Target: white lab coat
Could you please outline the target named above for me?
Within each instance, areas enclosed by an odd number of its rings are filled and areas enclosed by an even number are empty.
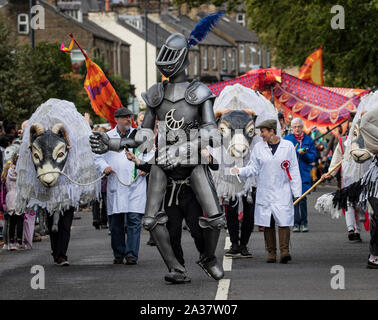
[[[274,155],[272,153],[267,143],[262,141],[256,144],[251,154],[251,158],[249,164],[245,167],[238,170],[241,177],[248,177],[254,175],[257,177],[257,187],[255,211],[255,224],[261,226],[269,227],[272,213],[277,225],[282,227],[287,226],[293,226],[294,222],[294,214],[293,197],[301,197],[302,185],[296,153],[292,143],[281,138],[279,145]],[[289,170],[292,180],[290,181],[286,171],[281,168],[281,163],[286,160],[290,161],[290,168]]]
[[[135,212],[144,214],[146,202],[146,177],[140,177],[129,187],[120,184],[116,175],[112,173],[108,176],[107,187],[107,214],[110,215],[120,213]],[[121,181],[126,184],[130,184],[132,180],[134,167],[134,163],[128,160],[124,151],[123,150],[119,152],[110,151],[102,155],[96,155],[95,162],[97,168],[102,174],[106,167],[110,166],[118,175]],[[107,132],[107,133],[110,138],[120,138],[116,128]],[[140,155],[140,159],[147,161],[148,160],[144,159],[145,155]],[[130,130],[130,134],[135,129],[131,128]]]

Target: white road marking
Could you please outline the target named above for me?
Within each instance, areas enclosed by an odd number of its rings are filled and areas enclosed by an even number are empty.
[[[225,245],[224,249],[227,250],[229,250],[231,246],[230,237],[226,237],[225,240]]]
[[[228,299],[228,295],[230,284],[231,279],[220,279],[218,283],[218,287],[216,295],[215,300],[226,300]],[[232,271],[232,258],[226,257],[224,255],[223,260],[223,268],[225,272],[228,271]],[[225,250],[229,250],[231,246],[230,237],[226,235],[225,240]]]
[[[224,257],[223,260],[223,267],[224,271],[232,271],[232,258],[228,257]]]
[[[228,293],[230,285],[230,279],[220,279],[218,283],[218,288],[215,300],[227,300],[228,298]]]

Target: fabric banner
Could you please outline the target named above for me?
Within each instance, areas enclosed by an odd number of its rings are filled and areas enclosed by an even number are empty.
[[[272,68],[270,69],[258,69],[237,78],[209,85],[211,91],[218,96],[225,86],[238,83],[254,90],[259,90],[268,100],[272,100],[270,89],[273,85],[274,103],[278,111],[283,111],[286,120],[290,114],[293,118],[298,117],[304,121],[304,130],[308,134],[315,125],[320,132],[326,132],[328,127],[333,127],[350,117],[351,112],[356,112],[361,96],[369,92],[369,90],[336,88],[338,90],[329,90],[325,87],[319,86],[297,78],[284,72],[279,69]],[[350,97],[340,94],[336,91],[347,93],[349,89],[359,94]]]
[[[299,72],[298,78],[302,80],[322,86],[323,86],[323,72],[322,51],[322,47],[320,47],[320,48],[316,50],[309,56],[307,58],[304,63]]]
[[[114,112],[123,106],[116,92],[100,67],[90,59],[86,53],[75,39],[74,38],[72,33],[68,35],[72,38],[72,40],[68,48],[64,47],[63,43],[60,50],[69,54],[73,47],[73,42],[78,46],[85,58],[85,62],[87,71],[86,77],[84,83],[84,88],[87,93],[91,103],[92,108],[96,114],[103,118],[108,120],[112,129],[116,126],[116,122],[114,118]],[[132,128],[138,127],[132,119]]]

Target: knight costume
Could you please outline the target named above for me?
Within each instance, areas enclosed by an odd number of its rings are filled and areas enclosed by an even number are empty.
[[[202,227],[205,244],[203,255],[198,262],[208,275],[217,280],[223,278],[224,274],[222,267],[218,262],[215,253],[220,232],[225,224],[224,214],[219,203],[215,187],[207,164],[194,163],[188,160],[199,157],[200,149],[199,139],[209,141],[211,145],[217,144],[217,139],[211,137],[212,130],[217,131],[213,109],[213,101],[215,97],[205,85],[195,80],[188,82],[185,70],[189,64],[188,55],[189,49],[188,40],[181,34],[172,34],[162,47],[156,60],[156,64],[161,73],[170,80],[153,85],[142,97],[147,105],[144,120],[134,139],[109,139],[99,133],[91,137],[92,150],[96,153],[103,153],[109,150],[120,151],[126,146],[133,147],[144,145],[150,141],[150,148],[153,144],[155,120],[159,120],[157,163],[151,166],[145,213],[143,220],[143,227],[150,232],[169,271],[164,280],[174,283],[181,283],[186,282],[186,271],[184,266],[178,262],[172,249],[169,233],[166,226],[168,218],[164,209],[164,197],[168,185],[172,185],[172,202],[176,187],[177,191],[176,200],[183,184],[189,185],[196,197],[202,209],[198,224]]]

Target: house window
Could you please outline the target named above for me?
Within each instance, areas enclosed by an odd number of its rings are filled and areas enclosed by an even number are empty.
[[[213,62],[213,70],[217,70],[217,49],[218,48],[214,47],[213,52],[213,60],[212,58]]]
[[[194,74],[195,76],[198,75],[198,56],[196,53],[194,56]]]
[[[80,63],[85,60],[85,58],[81,51],[79,49],[76,49],[72,50],[70,54],[71,58],[71,60],[72,64],[76,63]]]
[[[255,48],[253,47],[255,46],[251,46],[249,47],[250,51],[250,62],[249,67],[252,68],[256,68],[256,62],[254,58],[255,58],[255,53],[257,52]]]
[[[203,69],[206,70],[208,69],[208,47],[204,47],[203,58]]]
[[[262,53],[261,46],[258,51],[258,60],[259,68],[262,67]]]
[[[232,49],[231,56],[231,70],[234,71],[235,71],[236,67],[235,58],[235,49]]]
[[[18,33],[23,34],[28,34],[29,32],[29,16],[26,14],[19,14],[18,17]]]
[[[225,49],[223,49],[222,64],[222,70],[225,71],[227,70],[227,50]]]
[[[143,31],[143,21],[141,16],[139,15],[129,15],[123,14],[125,15],[120,15],[119,18],[122,19],[128,24],[141,31]]]
[[[240,60],[240,67],[244,68],[246,67],[245,60],[245,48],[244,44],[240,44],[239,48]]]
[[[240,13],[238,14],[237,14],[236,18],[236,22],[242,25],[243,26],[245,26],[245,15],[244,13]]]
[[[94,51],[94,55],[96,58],[100,58],[101,56],[101,52],[99,48],[96,48]]]

